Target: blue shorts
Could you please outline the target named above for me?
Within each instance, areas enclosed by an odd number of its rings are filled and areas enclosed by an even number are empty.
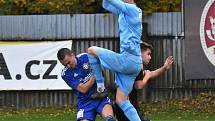
[[[97,48],[97,55],[100,61],[102,66],[105,68],[115,72],[115,81],[116,83],[119,87],[125,94],[127,97],[131,91],[133,87],[134,82],[136,77],[140,71],[142,67],[142,61],[141,56],[134,55],[127,52],[126,51],[122,53],[117,53],[110,50],[98,47]]]
[[[86,106],[79,109],[78,108],[77,119],[79,121],[79,120],[83,120],[85,119],[95,121],[97,113],[101,115],[102,113],[102,111],[105,105],[108,104],[112,105],[111,101],[108,97],[102,100],[93,100],[93,102],[91,103],[88,104],[90,105],[86,105]]]

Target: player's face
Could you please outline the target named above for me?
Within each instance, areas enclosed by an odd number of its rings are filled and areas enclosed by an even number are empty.
[[[76,59],[74,55],[72,54],[68,55],[65,56],[65,57],[61,62],[63,65],[69,68],[74,68],[76,65]]]
[[[145,51],[142,51],[141,56],[144,64],[147,65],[148,65],[151,59],[151,53],[152,53],[150,49],[146,49]]]

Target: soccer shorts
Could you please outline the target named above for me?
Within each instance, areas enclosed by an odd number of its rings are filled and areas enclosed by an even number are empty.
[[[79,109],[78,107],[77,120],[79,120],[77,121],[86,119],[90,120],[95,121],[97,113],[98,114],[100,114],[101,116],[102,112],[102,111],[105,105],[108,104],[112,105],[111,100],[110,101],[109,97],[106,98],[102,100],[97,99],[93,100],[91,100],[92,102],[85,106]]]
[[[125,51],[126,52],[121,53],[117,53],[110,50],[98,47],[97,51],[97,55],[100,61],[101,65],[105,68],[115,72],[115,81],[116,83],[123,92],[128,96],[131,91],[133,87],[134,81],[136,77],[140,71],[142,67],[142,60],[140,54],[139,56],[131,54]]]

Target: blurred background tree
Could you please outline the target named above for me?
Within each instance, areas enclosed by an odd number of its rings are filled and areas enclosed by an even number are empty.
[[[40,14],[67,14],[86,13],[102,13],[107,12],[102,7],[102,0],[0,0],[0,15],[19,15]],[[152,13],[153,12],[177,12],[181,11],[181,0],[140,0],[138,4],[138,6],[142,8],[144,11],[144,15],[147,15]]]
[[[181,9],[182,5],[182,0],[141,0],[143,1],[139,0],[142,1],[137,4],[144,10],[144,15],[148,15],[152,13],[153,12],[180,12],[182,8]]]

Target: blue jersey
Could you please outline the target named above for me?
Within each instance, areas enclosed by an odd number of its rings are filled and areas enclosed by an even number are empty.
[[[73,90],[73,91],[77,96],[77,104],[78,108],[81,108],[93,102],[92,98],[91,100],[90,97],[91,95],[96,92],[97,89],[96,82],[85,94],[80,92],[77,89],[76,91],[77,86],[81,83],[86,83],[90,78],[92,74],[90,69],[88,55],[85,53],[81,54],[76,56],[77,62],[77,66],[74,68],[73,69],[65,67],[63,70],[61,75],[63,79]]]
[[[123,2],[120,0],[103,0],[103,7],[107,10],[113,13],[118,15],[119,30],[120,38],[120,51],[121,53],[125,51],[126,51],[134,55],[140,55],[140,48],[139,46],[142,33],[142,10],[135,5],[136,4],[131,4]]]

